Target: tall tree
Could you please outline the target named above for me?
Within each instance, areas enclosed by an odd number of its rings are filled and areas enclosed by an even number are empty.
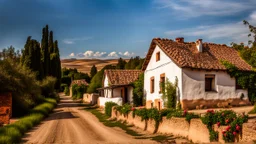
[[[249,36],[247,37],[251,37],[252,35],[253,39],[254,40],[249,40],[248,43],[250,44],[254,44],[252,45],[256,47],[256,26],[251,25],[248,21],[244,20],[243,22],[245,26],[246,24],[248,26],[251,33],[247,35]],[[254,35],[251,34],[252,32],[253,34]]]
[[[42,36],[41,47],[43,55],[42,60],[43,58],[43,63],[44,75],[47,76],[49,75],[49,67],[50,55],[48,47],[48,38],[49,34],[48,25],[46,25],[44,29],[43,27],[42,33]]]
[[[49,75],[52,76],[57,76],[53,74],[57,73],[55,72],[56,70],[55,71],[56,67],[56,61],[53,57],[54,52],[54,48],[53,35],[53,31],[50,31],[49,40],[49,52],[50,56],[49,67]]]
[[[60,88],[61,78],[61,65],[59,51],[58,45],[58,41],[56,39],[53,46],[53,53],[51,54],[52,68],[52,69],[53,74],[51,75],[57,78],[57,82],[56,83],[55,88],[58,89]]]
[[[97,69],[95,65],[93,65],[91,69],[90,74],[90,75],[92,79],[97,72]]]
[[[124,69],[125,67],[126,61],[121,58],[119,58],[116,68],[119,69]]]

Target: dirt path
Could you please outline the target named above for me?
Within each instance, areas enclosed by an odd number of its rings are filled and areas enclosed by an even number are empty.
[[[139,143],[146,143],[144,144],[153,143],[157,142],[146,139],[141,140],[139,139],[135,139],[131,136],[127,134],[123,131],[104,126],[103,124],[99,122],[97,118],[89,112],[81,109],[81,107],[78,107],[78,103],[73,102],[70,97],[61,96],[61,102],[51,115],[46,119],[38,126],[34,128],[23,137],[22,142],[25,143],[58,143],[62,144],[66,143],[73,144],[86,144],[109,143],[132,143],[130,144]]]

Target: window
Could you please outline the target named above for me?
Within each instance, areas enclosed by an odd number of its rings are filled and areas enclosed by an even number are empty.
[[[160,75],[160,79],[159,86],[160,90],[159,93],[162,93],[162,91],[165,86],[165,74],[164,73]]]
[[[205,77],[205,91],[215,91],[215,75],[211,74],[206,74]]]
[[[237,79],[235,80],[236,84],[236,89],[243,89],[241,85],[239,85]]]
[[[159,61],[160,59],[160,52],[157,52],[156,55],[156,61]]]
[[[154,93],[154,77],[151,77],[150,82],[150,92],[153,93]]]

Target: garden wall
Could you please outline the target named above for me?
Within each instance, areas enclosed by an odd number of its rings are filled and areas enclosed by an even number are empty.
[[[95,93],[89,94],[90,93],[86,93],[84,94],[83,95],[83,101],[88,103],[93,104],[91,105],[97,104],[97,100],[99,96],[99,95]]]
[[[190,123],[184,118],[179,118],[173,117],[169,119],[163,116],[162,121],[159,125],[157,132],[159,133],[168,134],[172,134],[176,136],[180,136],[188,138],[190,140],[195,143],[210,143],[210,136],[209,131],[206,125],[202,123],[201,119],[192,119],[191,118]],[[141,129],[146,130],[149,132],[153,133],[155,129],[155,121],[151,119],[147,121],[143,120],[142,122],[141,117],[137,116],[133,117],[133,115],[131,111],[128,115],[129,116],[124,116],[119,113],[119,112],[115,110],[115,106],[112,109],[112,118],[117,118],[115,119],[125,121],[129,124],[132,124],[137,127]],[[256,139],[256,120],[249,120],[249,122],[243,124],[242,133],[241,135],[237,135],[236,139],[235,137],[235,142],[240,142],[240,141],[244,142],[255,141]],[[222,132],[226,127],[227,126],[223,126],[217,127],[217,125],[214,125],[214,130],[219,132],[219,140],[217,140],[221,143],[225,143],[222,136]]]
[[[4,94],[0,94],[0,125],[3,124],[9,124],[12,113],[12,97],[11,93],[8,93]]]

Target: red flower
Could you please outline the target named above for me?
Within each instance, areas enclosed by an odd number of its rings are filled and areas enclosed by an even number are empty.
[[[238,131],[240,130],[240,126],[238,124],[236,127],[237,132]]]
[[[224,137],[226,137],[226,133],[224,133]]]
[[[224,122],[229,123],[229,119],[228,119]]]
[[[222,113],[222,116],[224,116],[224,113]]]
[[[231,127],[232,126],[227,126],[226,129],[227,132]]]
[[[136,109],[133,107],[130,109],[133,111]]]
[[[238,133],[234,131],[233,134],[234,135],[236,135]]]
[[[217,126],[220,127],[220,122],[217,122]]]
[[[227,132],[224,130],[223,129],[222,134],[225,134]]]

